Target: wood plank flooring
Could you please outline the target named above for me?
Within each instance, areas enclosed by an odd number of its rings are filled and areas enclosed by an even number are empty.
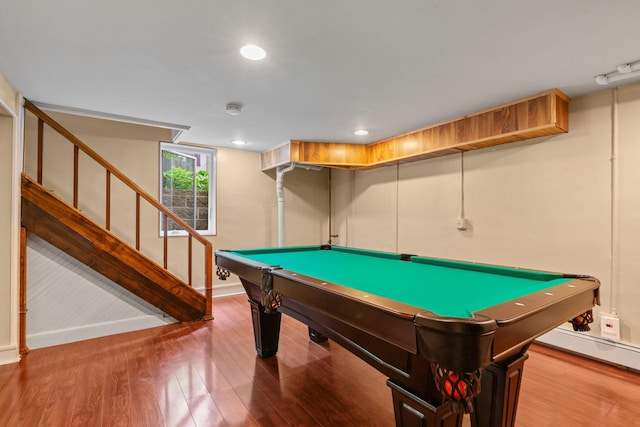
[[[18,364],[0,366],[0,426],[151,426],[394,426],[391,396],[385,377],[333,342],[318,345],[308,340],[306,326],[283,315],[280,349],[276,358],[261,360],[255,356],[249,307],[245,296],[217,298],[214,303],[215,320],[166,326],[32,351]],[[518,427],[571,426],[640,426],[640,375],[538,346],[532,346],[525,369],[517,420]]]

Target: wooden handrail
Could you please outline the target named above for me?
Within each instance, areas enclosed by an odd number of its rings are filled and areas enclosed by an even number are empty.
[[[37,108],[34,104],[25,99],[25,108],[42,120],[99,164],[109,171],[126,185],[141,196],[148,202],[159,210],[164,213],[191,234],[204,245],[211,244],[210,242],[199,234],[183,220],[168,209],[143,189],[136,184],[114,166],[100,156],[92,149],[76,137],[45,113]]]
[[[24,99],[24,107],[38,118],[37,181],[42,185],[43,153],[43,124],[46,124],[74,145],[74,177],[73,204],[76,209],[78,208],[78,154],[80,150],[104,168],[107,174],[107,185],[106,204],[107,208],[105,229],[109,230],[111,225],[110,216],[110,198],[111,176],[114,176],[136,193],[136,249],[140,251],[140,201],[141,197],[163,214],[165,228],[164,233],[164,268],[167,269],[167,219],[170,219],[180,226],[188,233],[190,246],[193,238],[203,244],[205,251],[205,295],[207,307],[205,319],[211,319],[212,281],[212,243],[201,235],[181,218],[163,205],[156,199],[135,183],[122,172],[103,158],[87,145],[28,100]],[[191,269],[191,246],[189,252],[189,269]],[[191,271],[189,271],[189,285],[191,285]]]

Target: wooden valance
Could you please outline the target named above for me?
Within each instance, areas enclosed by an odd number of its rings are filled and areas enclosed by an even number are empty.
[[[568,106],[570,99],[557,88],[442,123],[365,145],[334,142],[320,142],[292,140],[284,144],[261,153],[262,170],[265,170],[291,163],[309,164],[335,168],[364,169],[394,164],[410,162],[539,137],[568,132]]]

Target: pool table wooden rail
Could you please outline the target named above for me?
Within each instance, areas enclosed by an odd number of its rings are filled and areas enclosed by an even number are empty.
[[[599,301],[598,293],[599,283],[597,279],[586,276],[565,276],[574,280],[554,286],[550,288],[475,312],[473,318],[468,322],[458,318],[442,317],[429,312],[418,313],[414,320],[418,337],[420,354],[430,360],[448,360],[442,366],[457,372],[468,372],[479,367],[485,367],[492,363],[504,361],[523,352],[539,336],[583,313]],[[445,355],[460,354],[460,358],[452,359]]]

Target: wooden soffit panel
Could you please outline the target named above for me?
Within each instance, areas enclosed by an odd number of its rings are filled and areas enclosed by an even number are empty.
[[[290,163],[310,164],[338,168],[363,169],[415,161],[544,136],[568,132],[568,110],[569,98],[559,90],[553,89],[529,97],[471,114],[449,121],[365,145],[334,142],[292,141],[262,153],[261,158],[263,170]]]

